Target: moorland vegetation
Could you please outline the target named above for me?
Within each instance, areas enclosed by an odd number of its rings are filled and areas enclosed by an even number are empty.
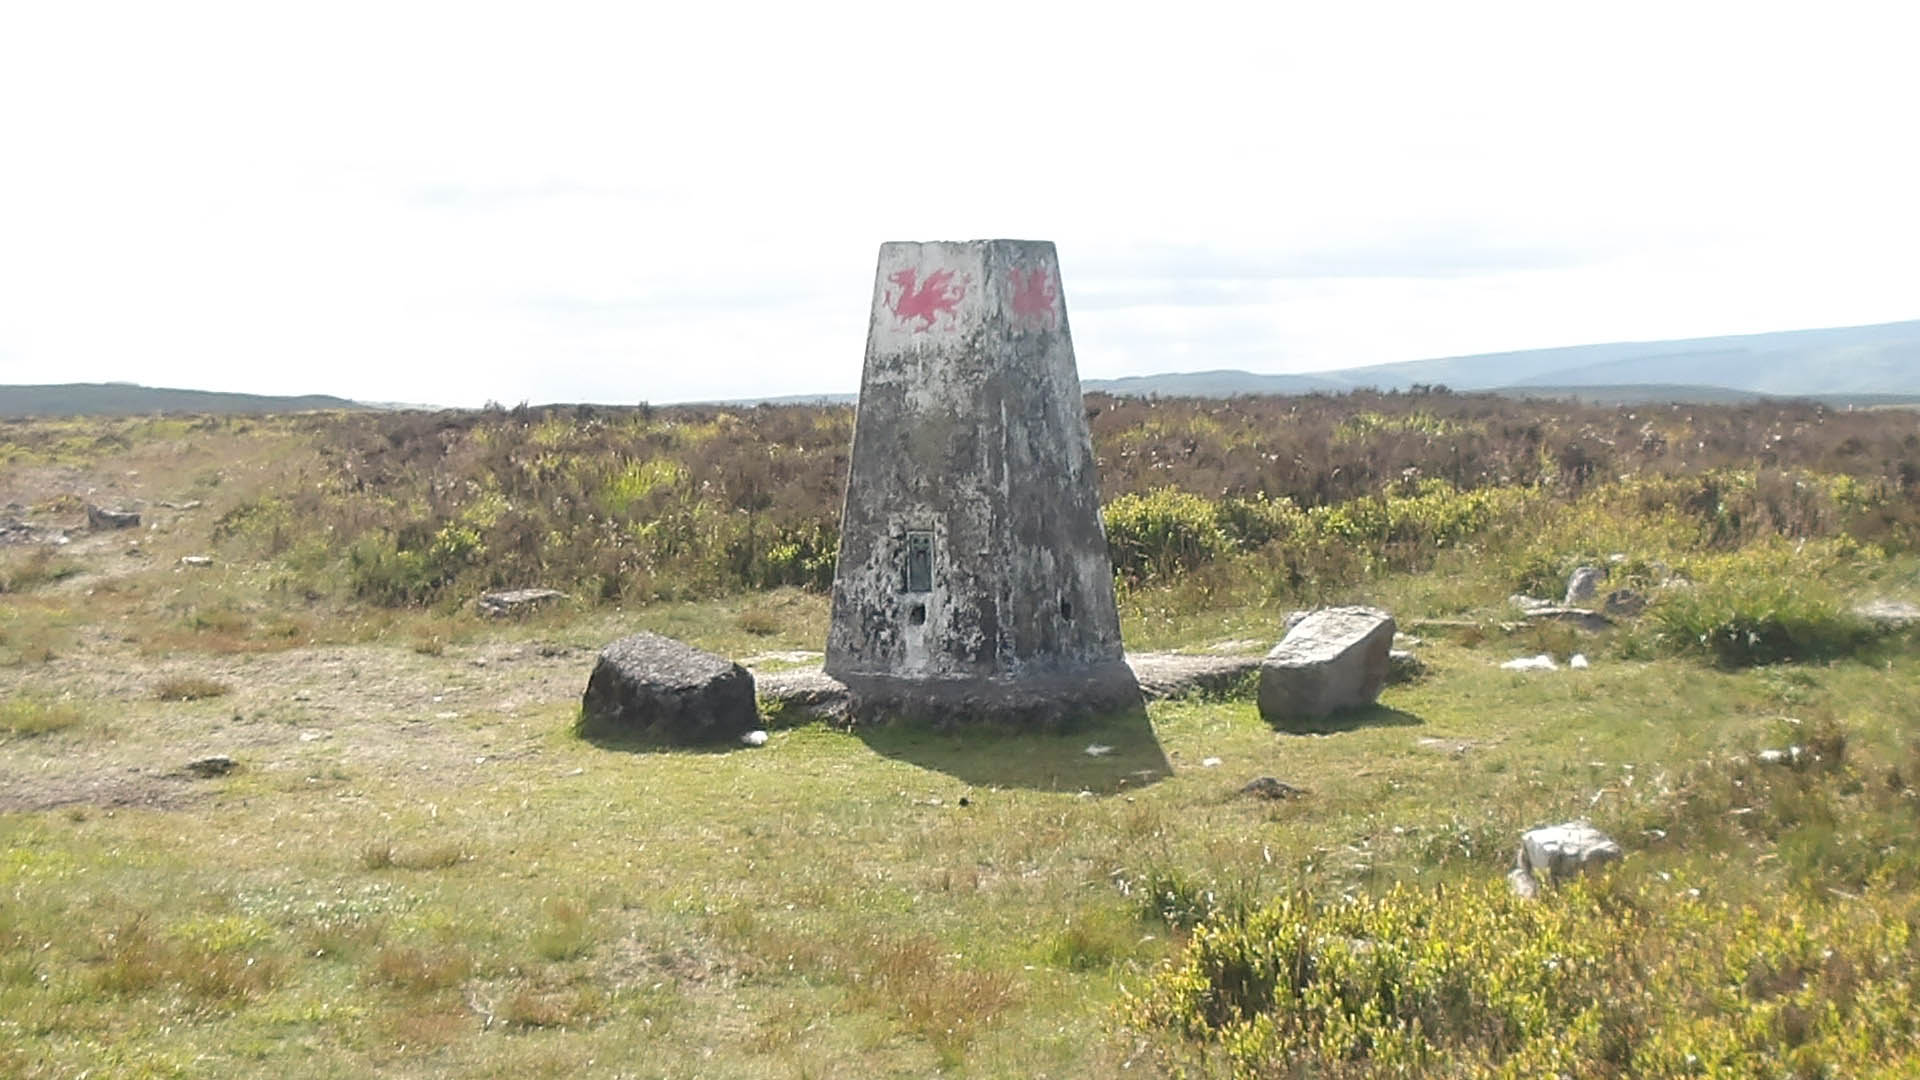
[[[582,741],[571,723],[594,647],[639,626],[777,666],[821,641],[853,413],[847,407],[490,409],[470,412],[0,422],[0,493],[16,518],[76,527],[89,500],[143,505],[145,529],[0,549],[0,1071],[25,1076],[365,1075],[974,1075],[1899,1076],[1920,1068],[1919,663],[1912,628],[1860,613],[1863,600],[1920,600],[1920,420],[1909,410],[1840,411],[1801,403],[1605,407],[1420,390],[1411,393],[1199,401],[1088,397],[1125,633],[1131,647],[1259,651],[1293,607],[1362,600],[1394,610],[1431,672],[1315,736],[1278,735],[1233,693],[1153,704],[1148,717],[1062,734],[786,727],[764,749],[720,754]],[[1610,874],[1522,901],[1501,880],[1521,828],[1588,817],[1629,850]],[[1557,596],[1572,569],[1591,564],[1650,604],[1602,634],[1519,618],[1508,595]],[[469,606],[480,590],[533,584],[570,598],[524,621],[483,621]],[[1500,661],[1535,652],[1592,659],[1586,671],[1504,672]],[[178,778],[178,764],[210,749],[231,752],[238,768],[216,781]],[[1273,804],[1235,794],[1264,772],[1307,792]]]

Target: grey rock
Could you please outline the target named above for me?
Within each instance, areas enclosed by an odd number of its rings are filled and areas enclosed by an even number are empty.
[[[849,705],[849,692],[846,686],[819,669],[792,669],[754,675],[758,696],[788,712],[833,721],[843,720],[847,716]]]
[[[527,613],[549,600],[564,598],[565,594],[555,590],[543,588],[522,589],[499,591],[484,594],[476,601],[480,613],[493,617],[503,617]]]
[[[1270,776],[1260,776],[1242,786],[1241,793],[1248,795],[1271,800],[1285,800],[1305,796],[1307,792]]]
[[[237,767],[237,763],[230,757],[225,755],[213,755],[191,761],[184,766],[184,771],[198,778],[213,778],[229,774]]]
[[[1622,588],[1611,591],[1604,599],[1602,609],[1606,615],[1623,618],[1635,618],[1644,612],[1648,602],[1645,595],[1631,588]]]
[[[1755,755],[1756,761],[1762,764],[1781,766],[1798,766],[1808,757],[1805,748],[1799,745],[1791,745],[1785,748],[1762,750]]]
[[[180,560],[181,565],[192,568],[210,568],[213,564],[213,560],[210,556],[184,555]]]
[[[1169,653],[1138,653],[1129,655],[1127,659],[1143,695],[1150,700],[1181,697],[1191,694],[1221,694],[1233,691],[1262,663],[1262,656],[1210,656]]]
[[[1596,596],[1599,584],[1607,577],[1607,571],[1603,568],[1588,565],[1576,568],[1570,576],[1564,599],[1564,606],[1570,607],[1586,603]]]
[[[1283,726],[1324,716],[1336,710],[1372,704],[1387,681],[1395,623],[1385,611],[1363,607],[1341,607],[1317,610],[1295,626],[1261,663],[1257,707],[1265,720]]]
[[[724,658],[659,635],[641,633],[612,642],[601,651],[582,700],[583,728],[589,732],[646,734],[684,741],[731,740],[760,727],[752,675],[739,665]]]
[[[1539,890],[1539,885],[1531,873],[1523,867],[1517,866],[1508,872],[1507,879],[1514,892],[1524,899],[1532,899],[1537,897]]]
[[[1313,612],[1304,609],[1289,612],[1283,619],[1283,635],[1289,633]]]
[[[1428,666],[1413,651],[1394,649],[1389,652],[1388,683],[1397,685],[1415,681],[1425,676],[1428,672]]]
[[[1624,853],[1617,843],[1584,820],[1530,830],[1522,835],[1515,862],[1515,869],[1537,880],[1563,881],[1620,859]]]
[[[141,522],[140,514],[136,511],[102,508],[88,503],[86,507],[86,514],[89,527],[98,530],[130,528],[139,526]]]
[[[58,529],[39,527],[20,520],[0,520],[0,545],[13,544],[49,544],[57,546],[66,544],[70,541],[64,530]]]
[[[1509,596],[1509,604],[1523,612],[1531,612],[1539,609],[1555,607],[1553,601],[1516,593]]]

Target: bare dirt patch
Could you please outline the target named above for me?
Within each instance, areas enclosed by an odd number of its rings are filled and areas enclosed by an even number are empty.
[[[126,645],[97,637],[83,647],[22,674],[22,691],[75,704],[88,720],[72,733],[0,742],[0,810],[40,810],[75,804],[177,809],[228,781],[193,781],[176,774],[188,761],[214,754],[230,755],[238,764],[237,777],[264,776],[273,782],[408,778],[408,783],[461,783],[497,763],[534,756],[584,686],[592,656],[580,651],[517,643],[485,644],[425,657],[399,644],[306,648],[259,654],[151,658]],[[198,701],[157,701],[154,687],[180,678],[212,680],[232,688],[226,696]]]

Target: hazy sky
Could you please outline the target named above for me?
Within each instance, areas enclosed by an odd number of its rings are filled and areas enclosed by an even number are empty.
[[[107,381],[434,403],[685,400],[855,389],[878,244],[889,239],[1033,238],[1056,241],[1083,377],[1231,367],[1276,373],[1502,349],[1920,318],[1920,9],[1906,3],[1482,3],[1051,4],[897,0],[880,4],[116,4],[0,2],[0,382]]]

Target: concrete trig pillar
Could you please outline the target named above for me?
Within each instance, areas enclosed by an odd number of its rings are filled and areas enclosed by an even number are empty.
[[[1082,715],[1138,707],[1140,694],[1123,654],[1090,440],[1054,248],[1049,242],[989,241],[884,244],[880,251],[834,588],[825,670],[851,688],[857,718],[905,715],[944,723],[974,721],[1053,724]]]

